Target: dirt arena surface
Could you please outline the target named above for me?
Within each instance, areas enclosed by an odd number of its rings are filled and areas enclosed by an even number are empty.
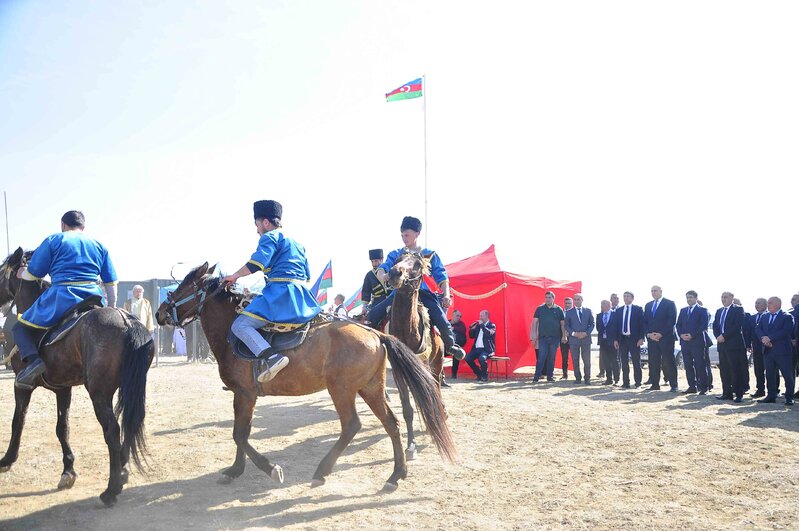
[[[443,391],[461,458],[460,466],[444,465],[426,435],[420,436],[421,451],[396,493],[380,492],[393,467],[390,442],[379,423],[359,398],[357,408],[364,427],[339,461],[324,487],[310,489],[313,471],[339,434],[338,419],[326,392],[299,398],[265,397],[256,406],[251,443],[285,469],[286,483],[279,486],[248,461],[246,472],[230,485],[217,485],[221,470],[232,464],[235,450],[232,438],[232,394],[223,390],[214,364],[188,364],[167,358],[149,372],[147,423],[151,469],[148,476],[133,472],[114,509],[103,508],[98,496],[107,483],[108,458],[104,442],[84,388],[75,389],[71,414],[71,439],[79,477],[72,490],[55,491],[62,469],[60,448],[55,435],[55,399],[52,393],[37,389],[31,404],[19,459],[9,473],[0,474],[0,529],[239,529],[284,527],[310,529],[378,529],[653,528],[660,529],[775,528],[796,529],[799,515],[799,406],[763,405],[748,399],[741,405],[716,400],[717,393],[704,397],[576,385],[571,381],[531,385],[529,378],[483,384],[460,379]],[[7,446],[13,409],[13,380],[10,372],[0,374],[0,446]],[[400,419],[398,394],[391,388],[392,406]]]

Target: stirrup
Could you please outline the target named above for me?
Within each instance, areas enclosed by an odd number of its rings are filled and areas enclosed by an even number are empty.
[[[273,354],[267,361],[267,369],[258,375],[257,380],[261,383],[265,383],[273,379],[279,371],[286,367],[289,363],[289,358],[281,354]]]

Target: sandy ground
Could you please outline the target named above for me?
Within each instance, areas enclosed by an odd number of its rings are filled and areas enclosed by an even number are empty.
[[[322,488],[308,487],[316,466],[338,435],[338,419],[326,392],[299,398],[265,397],[257,405],[251,442],[286,470],[286,483],[279,486],[249,463],[244,475],[229,485],[216,484],[222,469],[233,463],[232,394],[223,390],[214,364],[188,364],[166,359],[149,373],[147,429],[151,455],[149,476],[133,473],[115,508],[105,510],[97,497],[107,482],[108,455],[84,389],[74,391],[71,438],[79,477],[73,490],[55,491],[61,470],[61,456],[55,433],[55,395],[37,390],[31,405],[19,460],[9,473],[0,474],[0,529],[233,529],[281,527],[337,529],[360,528],[467,529],[540,528],[797,528],[799,515],[799,407],[756,404],[748,398],[741,406],[707,397],[619,390],[559,382],[534,385],[527,379],[481,383],[459,379],[444,394],[462,460],[459,466],[444,465],[426,435],[419,436],[422,451],[397,491],[388,495],[380,491],[392,468],[390,443],[379,423],[360,399],[357,407],[364,425]],[[0,376],[0,444],[7,444],[13,410],[12,374],[3,372]],[[393,406],[399,417],[399,399],[392,388]]]

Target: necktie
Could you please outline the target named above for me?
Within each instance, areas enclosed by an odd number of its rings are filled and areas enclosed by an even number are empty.
[[[758,313],[756,316],[756,327],[759,323],[760,319],[762,315],[763,314]]]
[[[578,308],[577,311],[578,318],[578,322],[580,322],[581,324],[582,312],[582,308]]]
[[[724,329],[724,325],[726,317],[727,309],[726,307],[725,307],[722,312],[721,318],[720,321],[720,329],[723,334]]]
[[[693,307],[691,306],[689,306],[688,311],[688,317],[690,318],[692,311]]]
[[[624,323],[623,332],[626,336],[630,334],[629,327],[629,307],[625,305],[624,316]]]
[[[655,300],[652,309],[652,314],[653,318],[655,316],[658,304],[658,300]]]
[[[770,317],[769,322],[769,326],[771,326],[773,324],[776,314],[771,314]]]
[[[606,327],[608,322],[609,316],[609,312],[607,312],[603,314],[603,322]]]

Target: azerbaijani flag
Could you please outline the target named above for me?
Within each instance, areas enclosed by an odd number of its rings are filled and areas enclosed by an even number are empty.
[[[319,305],[322,306],[326,305],[328,302],[328,298],[327,289],[323,289],[319,294],[315,295],[316,298]]]
[[[344,302],[344,306],[348,313],[355,308],[362,305],[361,291],[360,289],[350,297]]]
[[[418,78],[386,94],[386,102],[417,98],[422,96],[422,78]]]
[[[313,285],[311,289],[311,293],[316,297],[318,295],[320,290],[332,287],[333,284],[332,279],[332,260],[327,263],[327,264],[319,277]]]

